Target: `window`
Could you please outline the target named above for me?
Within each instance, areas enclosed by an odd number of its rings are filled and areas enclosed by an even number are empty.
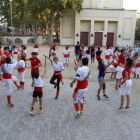
[[[97,7],[103,7],[103,0],[97,0]]]

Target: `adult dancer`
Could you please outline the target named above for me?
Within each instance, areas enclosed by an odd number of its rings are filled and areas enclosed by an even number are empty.
[[[111,51],[110,46],[107,46],[107,50],[106,48],[105,53],[106,65],[110,64],[110,57],[112,53],[112,49]]]
[[[91,63],[94,63],[95,55],[95,48],[96,47],[92,46],[91,51]]]
[[[63,85],[62,78],[62,73],[64,70],[63,64],[60,62],[58,62],[58,57],[54,56],[56,57],[53,57],[53,60],[49,59],[51,63],[51,65],[52,65],[54,69],[54,73],[51,79],[50,80],[50,84],[53,84],[55,89],[57,86],[57,90],[55,99],[59,99],[58,98],[60,91],[60,81],[61,81]],[[57,78],[57,82],[53,82],[56,80]]]
[[[118,90],[118,84],[120,84],[122,79],[122,73],[124,69],[125,61],[125,57],[129,56],[131,53],[132,52],[128,52],[126,55],[126,51],[127,50],[123,49],[122,48],[121,53],[119,56],[118,61],[119,64],[117,68],[116,67],[117,72],[116,79],[116,84],[115,88],[117,92]]]
[[[11,58],[9,57],[6,58],[6,63],[1,66],[1,69],[3,73],[3,81],[6,83],[7,87],[7,105],[11,107],[12,107],[15,105],[11,103],[11,99],[12,87],[12,72],[15,67],[16,67],[17,63],[17,61],[13,61],[15,62],[12,64],[11,63]]]
[[[132,79],[131,81],[130,76],[132,71],[132,67],[133,63],[131,58],[127,58],[126,60],[126,64],[124,69],[122,73],[122,78],[123,76],[122,81],[120,85],[120,90],[121,100],[121,104],[119,108],[119,110],[124,108],[123,106],[124,100],[124,96],[126,95],[127,100],[127,104],[125,108],[125,109],[131,108],[130,107],[129,105],[130,101],[130,94],[132,83]]]
[[[4,47],[3,54],[4,55],[8,56],[6,57],[11,57],[11,56],[8,50],[7,51],[7,47]]]
[[[100,93],[102,88],[103,92],[103,97],[108,98],[108,97],[105,93],[105,87],[106,89],[105,81],[104,77],[105,77],[106,68],[112,64],[113,63],[111,63],[107,65],[104,64],[104,60],[102,58],[99,62],[99,73],[98,77],[99,87],[97,97],[99,101],[100,99]]]
[[[77,85],[74,91],[73,96],[73,101],[77,115],[76,114],[75,118],[81,117],[79,116],[83,115],[83,96],[84,98],[86,91],[87,93],[88,81],[89,77],[90,79],[90,69],[87,67],[88,63],[88,58],[83,58],[82,61],[82,67],[78,68],[77,73],[76,71],[76,75],[72,82],[70,83],[70,87],[73,87],[73,85],[76,81],[77,83]],[[78,100],[80,102],[78,104]],[[80,103],[80,106],[79,108],[79,104]]]
[[[116,77],[117,72],[116,69],[119,64],[116,62],[114,63],[112,63],[109,67],[112,73],[111,76],[112,79],[113,77],[113,75],[115,79]]]
[[[33,112],[34,108],[34,105],[36,101],[37,97],[39,97],[39,105],[40,103],[39,108],[39,114],[43,113],[42,106],[42,102],[43,88],[43,79],[46,73],[46,67],[45,65],[45,70],[43,75],[41,76],[39,75],[39,71],[35,71],[34,76],[34,80],[33,78],[32,85],[30,86],[34,87],[33,98],[31,106],[30,113],[33,117],[34,114]]]
[[[20,81],[20,87],[21,85],[23,90],[24,89],[24,85],[25,81],[24,81],[25,67],[25,57],[20,55],[19,54],[17,61],[18,61],[17,64],[17,71],[18,77]]]
[[[67,45],[66,48],[63,52],[64,58],[63,66],[64,65],[65,67],[65,63],[66,63],[68,67],[69,57],[69,53],[70,53]]]

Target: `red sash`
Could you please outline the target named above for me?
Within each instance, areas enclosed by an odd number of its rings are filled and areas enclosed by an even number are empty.
[[[100,55],[96,55],[96,58],[101,58],[101,56]]]
[[[62,78],[63,80],[62,74],[59,74],[60,79],[62,83],[62,85],[64,85],[63,81]],[[54,71],[54,74],[61,73],[61,71]]]
[[[52,53],[51,56],[56,56],[56,53]]]
[[[140,67],[140,63],[135,66],[136,68]]]
[[[75,94],[77,93],[79,89],[86,89],[88,86],[88,81],[87,80],[85,81],[79,81],[78,79],[77,84],[77,85],[74,91],[74,95]]]
[[[69,57],[69,54],[64,54],[64,57]]]
[[[112,58],[115,59],[116,59],[116,56],[113,55]]]
[[[42,92],[42,87],[34,87],[34,91],[38,91]]]
[[[92,55],[94,52],[95,51],[91,51]]]
[[[18,72],[21,73],[25,71],[25,68],[24,68],[17,69]]]
[[[11,79],[12,78],[12,74],[10,75],[4,74],[3,72],[3,78],[6,79]]]
[[[14,52],[14,54],[18,54],[18,52]]]
[[[37,53],[36,51],[36,55],[39,55],[38,51]]]
[[[110,59],[110,55],[105,55],[105,59]]]

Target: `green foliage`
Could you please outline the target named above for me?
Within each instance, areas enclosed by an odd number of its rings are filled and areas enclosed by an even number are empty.
[[[138,18],[137,17],[136,25],[135,36],[135,40],[140,40],[140,14]]]

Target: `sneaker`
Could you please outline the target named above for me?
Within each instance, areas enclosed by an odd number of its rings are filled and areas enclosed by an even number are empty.
[[[54,87],[54,90],[57,86],[56,84]]]
[[[32,117],[34,115],[33,111],[31,111],[30,114]]]
[[[43,112],[43,110],[39,110],[39,114],[42,114]]]
[[[132,78],[137,78],[135,76]]]
[[[58,99],[58,95],[56,95],[55,99]]]
[[[110,98],[106,95],[103,95],[103,97],[108,98]]]
[[[115,87],[115,88],[118,93],[118,88]]]
[[[14,104],[10,103],[6,104],[11,107],[14,107]]]
[[[100,100],[100,96],[98,94],[97,96],[98,100]]]

